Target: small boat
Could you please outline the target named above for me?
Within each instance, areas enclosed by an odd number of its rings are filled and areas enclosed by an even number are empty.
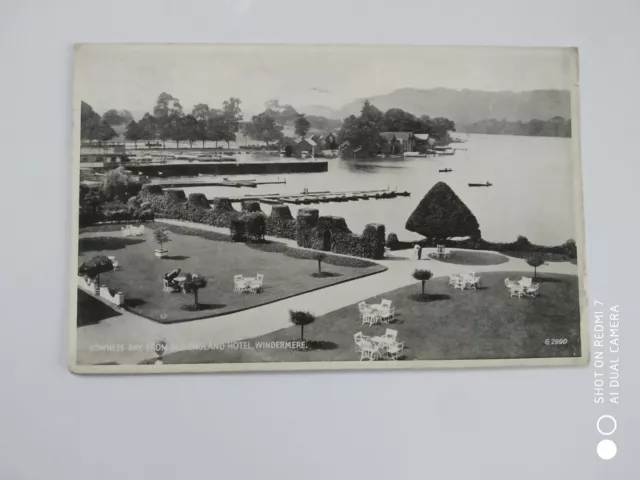
[[[454,171],[451,169],[446,168],[444,169],[440,169],[439,172],[442,173],[446,173]]]
[[[489,187],[493,185],[489,182],[485,182],[487,183],[468,183],[468,186],[471,187]]]

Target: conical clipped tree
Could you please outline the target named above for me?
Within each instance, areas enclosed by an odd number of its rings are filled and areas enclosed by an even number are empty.
[[[465,237],[480,238],[480,230],[476,217],[445,182],[439,182],[429,190],[408,219],[405,226],[407,230],[420,234],[428,238],[433,238],[437,240],[442,240],[453,237]]]

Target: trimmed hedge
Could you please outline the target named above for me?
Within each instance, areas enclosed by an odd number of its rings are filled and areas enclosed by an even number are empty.
[[[288,205],[273,205],[271,212],[266,221],[266,234],[271,236],[295,240],[297,235],[297,224],[291,213],[290,209]]]
[[[274,206],[268,219],[263,213],[257,201],[245,201],[242,205],[243,211],[235,210],[228,198],[217,198],[210,209],[208,199],[201,194],[191,194],[187,200],[183,190],[158,191],[158,186],[144,185],[138,197],[139,204],[147,204],[158,216],[220,227],[230,228],[230,237],[237,241],[245,241],[248,236],[253,240],[263,239],[265,235],[294,239],[302,247],[324,250],[324,232],[329,232],[331,240],[330,251],[338,253],[366,258],[383,258],[384,254],[385,236],[384,225],[368,224],[361,235],[353,234],[348,228],[344,219],[340,217],[319,217],[316,209],[303,208],[299,210],[298,218],[294,221],[288,206]],[[245,223],[243,227],[239,227],[241,222]]]
[[[303,208],[298,211],[297,226],[297,242],[299,246],[320,250],[326,250],[325,239],[329,241],[329,248],[331,252],[366,258],[380,259],[384,257],[385,235],[385,226],[380,224],[367,224],[360,236],[350,232],[343,217],[326,216],[318,217],[318,209]]]
[[[534,254],[540,254],[545,260],[552,261],[558,261],[573,260],[577,258],[577,247],[575,241],[571,239],[559,246],[544,246],[532,244],[525,236],[518,236],[517,240],[509,243],[491,242],[482,239],[448,240],[423,239],[418,241],[410,242],[400,241],[392,246],[388,246],[393,250],[398,250],[412,248],[416,243],[424,247],[435,247],[438,245],[444,245],[449,248],[456,248],[472,250],[481,250],[494,251],[517,258],[521,258],[525,259]]]

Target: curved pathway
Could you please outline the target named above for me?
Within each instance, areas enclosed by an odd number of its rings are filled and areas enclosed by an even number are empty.
[[[124,310],[121,315],[106,319],[95,325],[84,326],[77,329],[77,363],[84,365],[114,362],[121,364],[134,364],[154,356],[152,351],[129,349],[129,345],[150,345],[160,338],[166,341],[170,352],[185,349],[195,345],[217,344],[254,338],[290,326],[288,310],[308,310],[319,316],[349,305],[355,304],[364,299],[380,295],[392,290],[416,283],[411,274],[416,267],[430,269],[436,277],[473,271],[477,273],[497,271],[518,272],[531,270],[524,260],[507,256],[508,262],[502,264],[475,266],[446,263],[431,259],[413,259],[413,250],[392,251],[382,260],[376,261],[389,269],[384,272],[318,290],[240,312],[182,323],[164,325]],[[550,262],[541,267],[543,273],[578,274],[577,266],[568,262]],[[228,233],[228,229],[187,222],[162,219],[166,223],[219,232]],[[266,238],[297,247],[295,241],[268,237]],[[432,248],[423,248],[423,257],[436,250]],[[110,347],[121,350],[125,351],[102,351],[98,350]],[[486,251],[491,254],[502,255],[496,252]]]

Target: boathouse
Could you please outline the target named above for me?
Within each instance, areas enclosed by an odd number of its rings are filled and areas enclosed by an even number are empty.
[[[317,144],[312,138],[306,138],[299,141],[293,148],[294,155],[299,158],[302,158],[305,151],[308,155],[313,157],[315,153],[315,149],[317,148]]]
[[[393,154],[401,154],[405,152],[413,151],[413,132],[381,132],[380,135],[384,141],[382,148],[382,153]]]
[[[414,150],[418,152],[423,153],[427,152],[427,150],[431,148],[434,143],[434,139],[429,136],[431,135],[424,133],[423,133],[413,135],[414,141],[414,145],[413,143]]]

